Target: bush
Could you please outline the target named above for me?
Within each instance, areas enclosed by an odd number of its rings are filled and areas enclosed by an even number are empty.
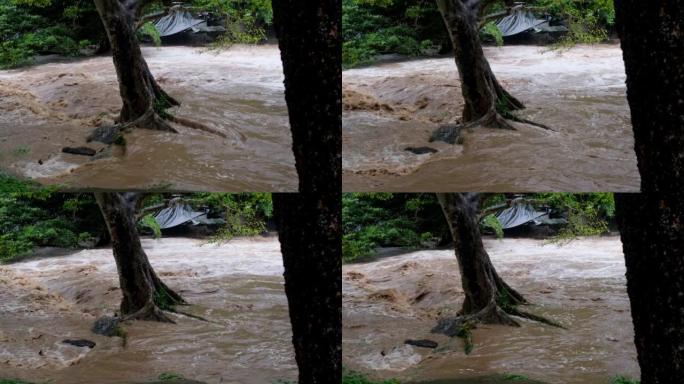
[[[9,185],[14,185],[13,190],[7,190],[0,195],[0,261],[7,261],[25,256],[38,246],[50,246],[68,248],[76,247],[98,237],[105,231],[105,227],[94,199],[91,194],[70,194],[56,193],[53,189],[36,187],[15,181]]]
[[[425,52],[429,48],[440,44],[446,35],[441,23],[441,17],[432,1],[416,0],[343,0],[343,14],[342,18],[343,36],[343,66],[352,67],[373,62],[378,54],[395,53],[410,56],[415,56]]]
[[[403,194],[381,193],[345,193],[343,197],[342,217],[343,221],[343,261],[349,262],[373,256],[377,247],[384,246],[393,246],[410,248],[417,247],[430,240],[439,239],[449,236],[446,222],[443,218],[441,210],[434,194]]]
[[[12,68],[33,63],[34,55],[43,54],[59,54],[69,56],[76,56],[81,54],[81,50],[95,41],[102,39],[104,32],[94,6],[92,2],[82,2],[75,0],[0,0],[0,69]]]

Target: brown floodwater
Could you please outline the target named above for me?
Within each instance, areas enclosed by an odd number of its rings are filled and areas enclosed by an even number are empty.
[[[170,314],[177,324],[136,321],[125,324],[127,342],[124,347],[120,338],[95,335],[89,330],[96,317],[116,311],[121,296],[111,249],[84,250],[63,256],[40,257],[0,267],[0,377],[14,377],[41,382],[49,379],[56,384],[128,383],[152,380],[163,372],[172,372],[208,383],[261,384],[283,379],[291,380],[297,377],[286,298],[283,288],[282,265],[279,243],[275,238],[236,239],[219,246],[195,240],[174,238],[142,241],[156,273],[172,288],[180,292],[192,305],[180,309],[213,321],[209,323],[178,315]],[[62,339],[90,339],[98,344],[92,349],[62,344]]]
[[[63,146],[76,147],[86,145],[98,150],[105,146],[86,142],[86,138],[98,124],[113,122],[121,106],[118,85],[111,57],[107,56],[38,65],[18,70],[0,71],[0,170],[43,183],[57,183],[69,188],[118,189],[140,189],[159,188],[176,190],[247,191],[296,191],[297,183],[284,92],[281,62],[277,45],[262,46],[236,46],[219,53],[188,47],[143,48],[143,53],[153,73],[164,89],[181,102],[181,106],[169,110],[175,115],[200,122],[224,133],[226,138],[177,125],[178,134],[138,129],[127,135],[125,152],[118,149],[110,156],[95,160],[90,157],[61,153]]]
[[[450,145],[442,142],[428,143],[429,135],[442,124],[455,122],[460,119],[463,103],[457,71],[452,57],[445,57],[382,63],[368,67],[346,70],[343,74],[343,183],[345,191],[476,191],[499,192],[524,191],[638,191],[640,181],[634,152],[629,110],[626,98],[625,76],[621,50],[618,45],[576,46],[570,50],[552,51],[532,46],[489,47],[484,49],[494,72],[503,85],[528,106],[520,115],[551,127],[555,132],[516,123],[516,131],[477,127],[463,133],[463,145]],[[415,155],[404,148],[430,146],[439,152]]]
[[[520,319],[522,327],[481,325],[473,331],[474,350],[465,356],[462,340],[429,333],[441,315],[454,314],[460,307],[463,297],[458,269],[453,250],[427,250],[405,253],[397,256],[383,257],[371,262],[345,265],[343,269],[343,362],[347,367],[381,378],[398,378],[403,382],[469,382],[493,382],[482,378],[508,373],[519,374],[547,383],[562,384],[604,384],[615,374],[640,377],[624,275],[625,271],[621,242],[618,237],[581,238],[562,246],[529,239],[486,240],[485,245],[495,266],[504,279],[533,303],[526,310],[553,319],[568,329],[560,329]],[[435,350],[405,345],[405,339],[432,339],[440,344]]]

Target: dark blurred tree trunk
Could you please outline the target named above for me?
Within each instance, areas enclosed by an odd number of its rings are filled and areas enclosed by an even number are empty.
[[[158,277],[150,264],[146,254],[141,245],[135,222],[135,207],[140,195],[133,193],[95,193],[96,200],[104,217],[112,241],[113,253],[116,262],[120,285],[123,296],[120,308],[122,318],[131,319],[173,322],[163,313],[162,309],[169,309],[176,305],[185,303],[182,297],[165,285]]]
[[[684,383],[684,64],[684,2],[677,0],[651,1],[615,0],[616,26],[621,42],[627,78],[627,96],[630,107],[635,141],[635,147],[641,179],[641,194],[616,194],[617,221],[620,229],[627,270],[627,289],[630,299],[642,384]]]
[[[341,6],[340,0],[328,0],[317,2],[305,2],[293,0],[273,1],[274,24],[279,44],[285,77],[285,97],[288,107],[300,192],[311,192],[321,190],[338,190],[341,182],[341,32],[340,28]]]
[[[526,303],[525,298],[502,280],[496,271],[484,247],[479,229],[478,212],[479,198],[478,194],[468,193],[455,193],[453,194],[437,194],[438,198],[451,231],[463,289],[465,294],[465,298],[459,316],[464,317],[456,323],[461,323],[467,320],[491,324],[502,324],[516,326],[520,325],[507,314],[518,305]],[[444,329],[456,330],[450,326]],[[443,323],[443,327],[449,324]]]
[[[144,1],[140,0],[94,0],[97,10],[104,25],[108,37],[117,74],[121,96],[123,104],[118,123],[134,123],[137,127],[176,132],[160,115],[164,109],[172,106],[179,105],[179,102],[170,96],[159,86],[151,73],[141,52],[135,31],[136,20]]]
[[[459,74],[464,101],[463,122],[468,122],[480,120],[484,124],[513,129],[511,125],[500,115],[503,113],[523,109],[524,105],[517,99],[508,93],[499,83],[494,75],[484,54],[480,41],[478,29],[481,5],[480,0],[437,0],[437,4],[452,42],[456,64]]]
[[[285,270],[285,286],[293,332],[293,340],[299,372],[299,384],[341,383],[341,235],[341,195],[333,191],[323,193],[274,194],[273,200]]]
[[[293,148],[299,180],[299,194],[274,194],[274,211],[278,228],[285,270],[285,288],[288,299],[296,359],[299,369],[299,384],[325,384],[341,382],[341,104],[341,43],[340,39],[341,5],[339,0],[308,2],[293,0],[273,1],[274,25],[279,43],[285,78],[285,94],[293,140]]]

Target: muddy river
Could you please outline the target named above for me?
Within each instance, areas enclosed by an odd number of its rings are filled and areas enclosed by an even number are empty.
[[[125,152],[119,148],[110,156],[94,160],[90,157],[62,153],[63,146],[76,147],[86,145],[99,151],[105,145],[86,143],[86,138],[99,124],[111,124],[121,107],[118,85],[111,57],[107,56],[38,65],[18,70],[0,71],[0,170],[43,183],[58,183],[70,188],[124,188],[133,189],[160,188],[176,190],[249,191],[294,191],[298,187],[285,101],[281,62],[277,45],[261,46],[237,46],[219,53],[188,47],[143,48],[143,53],[153,73],[164,89],[181,102],[181,106],[168,110],[175,115],[200,122],[225,134],[226,138],[177,125],[178,134],[137,129],[126,137]]]
[[[440,315],[454,313],[459,309],[463,298],[457,264],[452,250],[430,250],[410,252],[365,263],[344,265],[343,271],[343,362],[348,367],[380,378],[395,377],[406,383],[461,379],[465,382],[491,382],[475,379],[505,373],[520,374],[546,383],[563,384],[605,384],[613,375],[639,377],[630,312],[624,277],[625,269],[619,237],[583,238],[562,246],[529,239],[486,240],[485,245],[495,266],[504,279],[535,305],[527,306],[528,311],[546,316],[564,325],[567,329],[555,328],[523,320],[520,328],[501,326],[481,326],[473,331],[474,349],[470,355],[464,355],[463,341],[429,333]],[[429,339],[440,343],[436,350],[404,345],[405,339]]]
[[[89,331],[93,321],[101,315],[116,312],[120,298],[116,269],[110,249],[84,250],[61,256],[50,255],[0,267],[0,377],[13,377],[42,382],[49,379],[56,384],[129,383],[153,380],[162,372],[174,372],[189,378],[210,383],[255,384],[271,383],[279,379],[297,379],[286,298],[283,290],[282,263],[278,241],[274,238],[237,239],[219,246],[195,240],[174,238],[158,240],[144,240],[143,245],[158,274],[172,288],[180,292],[192,305],[181,309],[209,319],[209,323],[178,315],[170,315],[178,324],[164,324],[152,322],[129,322],[125,327],[128,336],[125,347],[121,338],[98,336]],[[83,338],[96,342],[94,349],[63,344],[62,340]]]
[[[618,45],[577,46],[569,50],[553,51],[533,46],[488,47],[485,51],[494,72],[504,87],[526,104],[527,108],[520,115],[551,127],[554,132],[516,123],[516,132],[480,127],[463,133],[463,145],[451,145],[441,142],[427,143],[431,133],[443,124],[460,120],[463,103],[458,76],[453,58],[447,57],[390,62],[343,71],[343,182],[346,191],[485,191],[492,192],[529,191],[638,191],[640,181],[634,152],[629,110],[626,98],[625,77],[621,51]],[[417,155],[404,148],[428,146],[438,151]]]

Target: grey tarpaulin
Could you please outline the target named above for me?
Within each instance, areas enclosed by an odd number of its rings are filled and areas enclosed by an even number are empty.
[[[192,28],[204,22],[203,20],[194,18],[190,12],[181,8],[173,7],[170,11],[168,15],[162,17],[155,22],[155,26],[159,32],[161,36],[167,36],[182,32]]]
[[[537,219],[548,214],[545,212],[535,211],[535,209],[529,204],[522,202],[514,202],[512,206],[502,211],[496,216],[504,229],[516,227]]]
[[[207,216],[204,212],[193,211],[191,207],[187,204],[177,203],[163,209],[155,215],[155,219],[162,229],[174,227],[190,221],[195,221],[201,219],[202,216]]]
[[[547,20],[537,19],[531,12],[518,9],[511,14],[499,20],[496,24],[504,36],[511,36],[528,30],[536,27],[547,22],[545,21]]]

